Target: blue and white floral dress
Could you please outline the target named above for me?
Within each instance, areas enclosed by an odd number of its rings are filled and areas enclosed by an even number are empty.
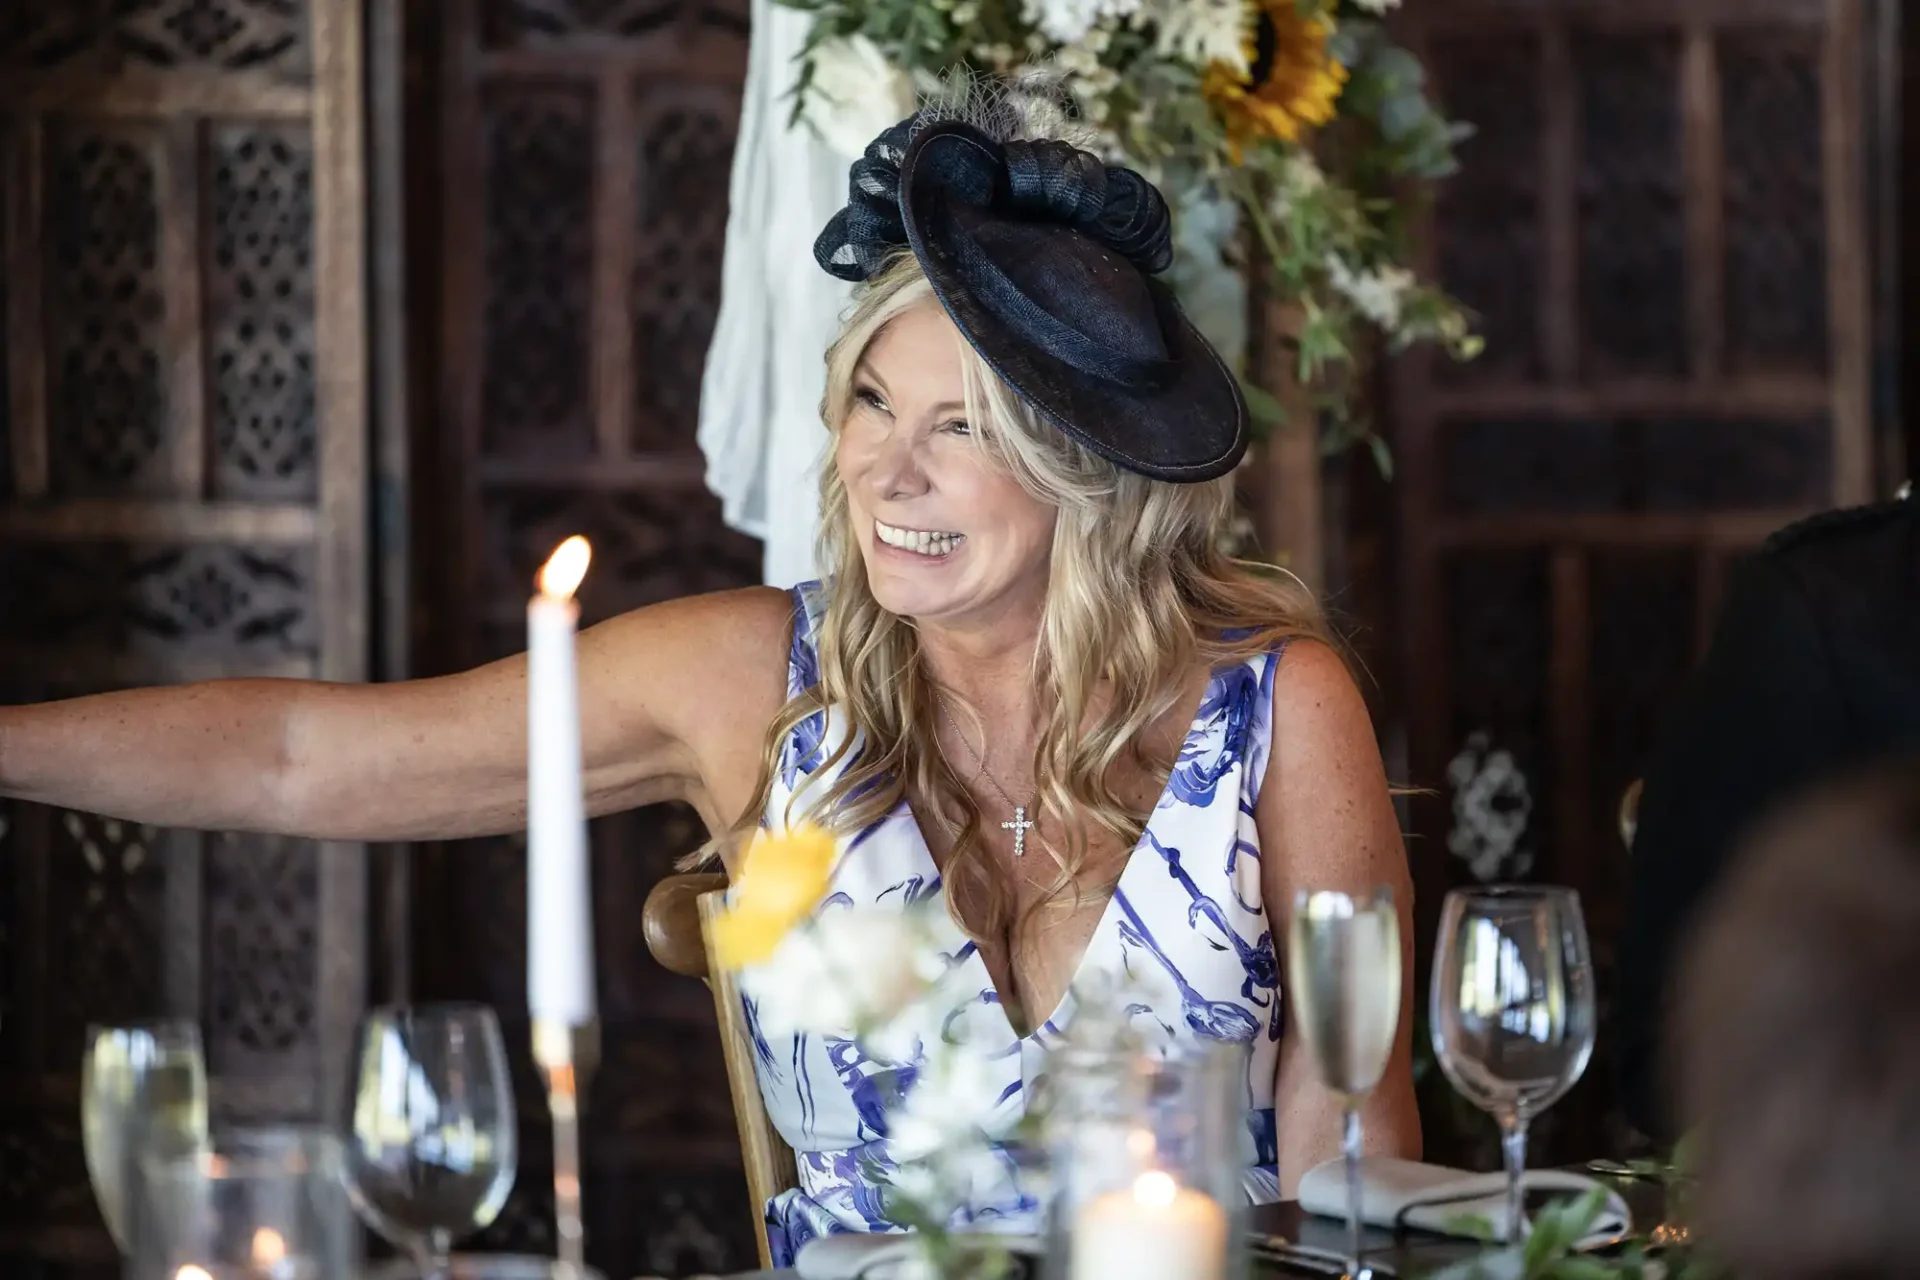
[[[1148,996],[1128,1009],[1134,1031],[1166,1049],[1204,1038],[1247,1045],[1247,1185],[1255,1199],[1277,1199],[1273,1093],[1282,1020],[1278,965],[1261,893],[1261,855],[1254,814],[1270,746],[1276,651],[1214,671],[1167,784],[1091,938],[1074,981],[1110,974]],[[873,1174],[891,1168],[884,1103],[912,1089],[917,1063],[876,1061],[850,1040],[814,1035],[769,1035],[749,998],[746,1011],[756,1044],[759,1085],[773,1122],[796,1154],[800,1185],[765,1206],[775,1265],[789,1265],[802,1243],[824,1233],[891,1230]],[[990,1049],[1000,1094],[990,1134],[1011,1135],[1024,1114],[1026,1096],[1073,1015],[1071,995],[1028,1037],[1014,1031],[977,949],[952,923],[950,961],[979,993],[968,1030]],[[941,894],[939,871],[911,810],[905,804],[851,840],[836,866],[823,912],[853,905],[902,905]],[[806,811],[808,795],[831,780],[821,767],[848,726],[831,710],[797,725],[786,743],[765,819],[772,825]],[[1000,1175],[981,1182],[965,1223],[976,1229],[1037,1232],[1042,1205],[1025,1185],[1012,1149],[1002,1147]],[[818,683],[814,635],[827,603],[827,587],[813,582],[795,589],[796,613],[788,676],[790,696]]]

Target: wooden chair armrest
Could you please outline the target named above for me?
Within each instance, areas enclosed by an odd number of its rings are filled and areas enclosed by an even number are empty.
[[[643,935],[651,953],[663,967],[679,975],[703,979],[709,976],[707,955],[701,930],[699,899],[703,894],[726,889],[727,877],[720,873],[691,873],[669,876],[658,882],[648,895],[642,910]]]

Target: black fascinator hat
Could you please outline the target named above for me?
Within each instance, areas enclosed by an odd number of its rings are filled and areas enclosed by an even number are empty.
[[[1063,432],[1122,468],[1175,483],[1208,481],[1232,471],[1246,449],[1249,416],[1235,377],[1156,277],[1172,260],[1171,217],[1162,194],[1142,176],[1059,140],[999,141],[971,123],[922,113],[882,133],[851,168],[849,205],[834,216],[815,243],[815,257],[825,271],[858,282],[880,273],[901,251],[912,251],[954,325],[1001,379]]]

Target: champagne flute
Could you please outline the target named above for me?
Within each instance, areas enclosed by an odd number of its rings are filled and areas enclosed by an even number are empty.
[[[1360,1176],[1362,1133],[1359,1107],[1381,1079],[1395,1040],[1401,1007],[1402,959],[1399,923],[1391,891],[1383,886],[1364,899],[1334,891],[1300,892],[1296,897],[1288,937],[1288,993],[1294,1025],[1303,1036],[1323,1083],[1341,1099],[1343,1111],[1342,1147],[1348,1195],[1348,1276],[1357,1278],[1369,1274],[1362,1260],[1363,1209]]]
[[[359,1038],[356,1090],[347,1158],[349,1191],[367,1224],[415,1258],[423,1277],[445,1274],[455,1239],[492,1223],[504,1204],[515,1177],[517,1135],[511,1083],[501,1031],[493,1011],[476,1003],[377,1008],[363,1021]]]
[[[1503,1243],[1514,1243],[1527,1231],[1521,1195],[1528,1122],[1564,1095],[1585,1071],[1595,1039],[1595,992],[1585,927],[1578,896],[1569,889],[1543,886],[1498,886],[1450,892],[1443,905],[1430,997],[1431,1033],[1438,1061],[1453,1087],[1475,1106],[1493,1115],[1501,1130],[1507,1180]]]
[[[207,1080],[198,1026],[190,1021],[169,1019],[89,1028],[82,1070],[82,1127],[85,1162],[102,1216],[118,1248],[126,1254],[130,1244],[131,1207],[143,1158],[171,1159],[202,1153],[208,1148]]]

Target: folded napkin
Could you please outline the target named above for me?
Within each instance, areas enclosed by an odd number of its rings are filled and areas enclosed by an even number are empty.
[[[1496,1239],[1506,1234],[1505,1173],[1479,1174],[1389,1157],[1368,1157],[1361,1160],[1361,1196],[1364,1222],[1389,1229],[1401,1225],[1435,1233],[1453,1235],[1470,1234],[1458,1228],[1463,1219],[1476,1219],[1490,1228]],[[1345,1219],[1348,1202],[1344,1162],[1336,1157],[1305,1172],[1299,1184],[1297,1198],[1304,1212]],[[1523,1176],[1523,1194],[1562,1192],[1577,1198],[1602,1185],[1583,1175],[1565,1170],[1528,1170]],[[1631,1218],[1624,1200],[1610,1189],[1590,1234],[1580,1242],[1582,1248],[1617,1240],[1631,1229]]]
[[[795,1260],[795,1271],[801,1280],[904,1280],[918,1273],[910,1264],[916,1256],[915,1243],[907,1234],[848,1233],[817,1237],[801,1247]],[[1031,1236],[1006,1235],[990,1237],[1015,1255],[1015,1276],[1020,1275],[1019,1258],[1039,1256],[1042,1242]]]

